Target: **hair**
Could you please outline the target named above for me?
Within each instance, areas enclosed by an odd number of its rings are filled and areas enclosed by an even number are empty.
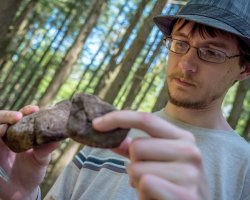
[[[241,57],[240,55],[239,63],[240,67],[244,67],[246,65],[244,64],[250,63],[250,48],[244,41],[244,40],[231,33],[218,29],[213,27],[198,23],[195,23],[190,33],[188,34],[193,35],[197,30],[201,36],[201,37],[205,38],[207,34],[208,35],[211,37],[215,37],[219,35],[228,35],[237,39],[238,45],[237,43],[238,47]],[[181,23],[182,21],[181,27],[180,25],[179,30],[181,29],[191,21],[184,19],[177,19],[172,25],[172,30],[175,23],[180,21]]]

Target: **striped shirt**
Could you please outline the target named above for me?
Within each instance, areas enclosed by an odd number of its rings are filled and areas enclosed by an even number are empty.
[[[137,195],[135,189],[130,186],[129,182],[129,178],[123,163],[128,162],[127,158],[120,156],[109,150],[88,147],[84,147],[80,152],[66,168],[60,176],[45,198],[45,200],[55,199],[56,200],[137,200]],[[159,111],[156,115],[176,125],[193,133],[196,139],[197,144],[201,151],[203,156],[204,169],[208,179],[209,188],[213,200],[250,200],[250,147],[247,142],[233,131],[226,131],[207,129],[200,127],[195,127],[172,119],[165,115],[163,111]],[[145,134],[137,130],[130,131],[130,136],[134,137],[145,136]]]

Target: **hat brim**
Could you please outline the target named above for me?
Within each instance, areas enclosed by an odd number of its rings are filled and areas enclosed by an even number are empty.
[[[215,19],[206,17],[205,16],[195,15],[177,15],[173,16],[157,16],[153,18],[154,22],[158,27],[164,34],[166,36],[170,36],[174,25],[177,20],[180,19],[184,19],[198,23],[202,24],[218,29],[231,33],[239,37],[248,44],[249,47],[250,45],[250,39],[242,35],[240,32],[229,25]]]

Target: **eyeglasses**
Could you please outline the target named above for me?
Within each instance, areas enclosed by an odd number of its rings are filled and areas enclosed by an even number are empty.
[[[241,56],[242,55],[227,56],[226,53],[223,52],[216,49],[205,47],[196,47],[192,46],[188,43],[180,40],[169,38],[165,38],[164,41],[165,44],[168,49],[173,52],[179,54],[186,54],[189,50],[191,47],[197,49],[197,54],[199,58],[205,61],[213,63],[217,63],[220,64],[225,62],[227,57],[229,59]]]

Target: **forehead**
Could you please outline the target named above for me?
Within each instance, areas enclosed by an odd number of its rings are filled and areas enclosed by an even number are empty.
[[[210,39],[212,38],[220,40],[230,41],[230,43],[234,43],[234,44],[238,45],[238,40],[236,36],[232,34],[219,29],[218,29],[208,26],[190,21],[182,19],[179,19],[174,25],[172,33],[172,35],[176,33],[176,32],[180,32],[187,36],[189,38],[197,37],[198,36],[202,38],[203,39]]]

